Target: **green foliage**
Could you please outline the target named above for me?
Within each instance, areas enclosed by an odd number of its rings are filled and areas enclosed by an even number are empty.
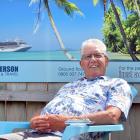
[[[140,52],[140,21],[138,15],[133,13],[134,14],[130,14],[126,20],[124,24],[125,24],[125,30],[128,38],[131,44],[132,41],[134,43],[132,45],[136,48],[134,49],[138,52]]]
[[[126,7],[129,11],[135,12],[137,9],[136,10],[136,5],[134,1],[135,0],[124,0],[124,3]],[[136,0],[137,3],[139,3],[139,0]],[[140,9],[140,4],[138,4],[139,6]]]
[[[138,40],[136,40],[136,50],[140,55],[140,36]]]
[[[103,28],[104,40],[107,46],[108,46],[108,50],[112,52],[120,52],[127,53],[127,49],[124,49],[124,48],[121,35],[119,28],[117,25],[116,21],[115,16],[111,7],[110,7],[106,13],[105,15]],[[119,8],[117,8],[117,10],[120,16],[121,13]]]
[[[108,49],[109,51],[114,52],[119,52],[126,53],[128,52],[126,48],[124,47],[120,32],[118,26],[117,26],[113,11],[111,7],[109,7],[108,11],[107,11],[104,19],[103,32],[106,45],[107,43]],[[123,26],[124,30],[126,34],[126,36],[130,44],[130,49],[133,51],[131,52],[140,53],[140,21],[138,16],[139,15],[135,13],[137,12],[132,12],[131,10],[131,12],[125,20],[121,18],[121,19],[121,22]],[[134,6],[132,2],[130,2],[129,5],[128,9],[129,9],[133,10]],[[120,16],[121,17],[121,11],[118,7],[117,10]],[[128,0],[125,1],[126,4],[126,1],[130,1]]]

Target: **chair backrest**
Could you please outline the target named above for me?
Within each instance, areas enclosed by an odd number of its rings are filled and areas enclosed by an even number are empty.
[[[133,86],[131,84],[131,93],[132,99],[134,99],[138,93],[137,89]]]

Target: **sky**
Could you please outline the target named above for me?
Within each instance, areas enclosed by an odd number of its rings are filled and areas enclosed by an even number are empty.
[[[34,4],[29,7],[30,0],[0,0],[0,21],[0,31],[1,35],[0,37],[0,41],[12,40],[16,39],[20,39],[28,43],[32,47],[29,51],[41,51],[56,50],[60,50],[60,47],[53,31],[50,24],[47,14],[46,10],[42,5],[41,12],[41,20],[39,26],[39,28],[36,33],[33,32],[35,28],[34,29],[37,17],[37,4]],[[93,6],[92,0],[71,0],[71,2],[74,2],[81,10],[84,14],[83,16],[78,15],[80,14],[75,13],[73,17],[70,17],[64,13],[63,9],[58,8],[53,0],[50,0],[49,5],[50,3],[50,8],[58,30],[63,40],[65,47],[69,50],[79,50],[81,43],[85,40],[90,38],[94,38],[103,39],[102,29],[103,21],[104,14],[102,5],[100,3],[95,6]]]

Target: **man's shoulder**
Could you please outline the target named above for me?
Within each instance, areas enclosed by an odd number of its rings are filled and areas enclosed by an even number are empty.
[[[121,78],[115,77],[103,76],[102,76],[104,80],[113,81],[122,81],[126,82],[126,80]]]
[[[116,78],[115,76],[115,78],[106,76],[104,76],[104,80],[103,80],[106,84],[114,86],[115,85],[125,85],[129,83],[124,79],[120,78]]]
[[[114,82],[121,82],[126,83],[128,82],[124,79],[120,78],[112,78],[110,79]]]
[[[113,87],[128,87],[129,86],[128,82],[124,79],[120,78],[111,78],[109,84],[110,82],[110,86]]]

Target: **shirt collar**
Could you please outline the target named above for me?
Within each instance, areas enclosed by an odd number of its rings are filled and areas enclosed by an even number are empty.
[[[88,79],[85,77],[83,77],[79,80],[83,80],[87,79],[87,81],[93,81],[98,79],[102,79],[106,80],[108,78],[105,76],[101,76],[97,77]]]

